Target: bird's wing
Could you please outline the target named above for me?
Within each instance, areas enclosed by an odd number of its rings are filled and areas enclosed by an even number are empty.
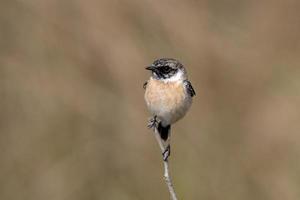
[[[148,82],[147,80],[143,85],[143,88],[146,89]]]
[[[196,94],[193,88],[191,83],[187,80],[185,80],[184,83],[184,85],[188,93],[191,97],[195,96]]]

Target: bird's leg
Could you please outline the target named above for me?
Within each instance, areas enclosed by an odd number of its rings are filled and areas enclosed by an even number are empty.
[[[158,126],[158,122],[156,118],[157,118],[156,114],[155,116],[149,119],[147,127],[150,129],[151,128],[157,128]]]
[[[164,162],[165,161],[167,161],[169,156],[170,156],[171,151],[170,142],[170,135],[169,135],[166,142],[165,141],[165,146],[163,143],[162,145],[164,146],[164,150],[162,154]],[[157,116],[156,115],[151,118],[150,118],[148,122],[148,126],[146,127],[151,128],[157,129],[159,121],[158,123],[157,118]],[[164,141],[161,138],[159,139],[162,141]]]

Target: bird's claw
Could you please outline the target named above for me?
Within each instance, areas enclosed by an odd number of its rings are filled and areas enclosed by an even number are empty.
[[[165,161],[167,161],[171,153],[170,145],[169,143],[162,154],[164,162]]]
[[[149,129],[154,128],[156,128],[158,126],[158,122],[156,118],[156,116],[152,117],[154,118],[150,118],[147,126]]]

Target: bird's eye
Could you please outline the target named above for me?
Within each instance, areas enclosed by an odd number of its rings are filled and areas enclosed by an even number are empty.
[[[161,69],[163,73],[169,73],[171,70],[172,69],[168,66],[163,66]]]

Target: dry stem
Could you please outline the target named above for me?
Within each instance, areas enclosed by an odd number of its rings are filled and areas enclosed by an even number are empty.
[[[168,187],[170,193],[171,199],[172,200],[177,200],[176,194],[172,183],[171,177],[169,173],[169,166],[168,159],[164,160],[163,158],[164,170],[164,179]],[[162,153],[165,151],[165,147],[156,128],[154,130],[154,134],[156,139],[158,143]]]

